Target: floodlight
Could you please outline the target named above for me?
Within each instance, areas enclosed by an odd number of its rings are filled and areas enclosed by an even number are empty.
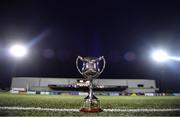
[[[15,57],[19,58],[23,57],[27,54],[27,50],[26,47],[25,47],[22,45],[14,45],[12,46],[11,46],[9,50],[10,54],[14,56]]]
[[[157,50],[159,51],[156,51],[152,53],[152,57],[155,61],[160,62],[164,62],[168,59],[168,55],[165,51],[161,50]]]

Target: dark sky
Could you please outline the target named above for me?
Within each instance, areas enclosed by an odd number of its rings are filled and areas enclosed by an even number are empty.
[[[12,76],[66,77],[81,77],[76,68],[75,61],[77,56],[94,56],[98,57],[103,55],[106,59],[107,63],[106,69],[101,76],[103,78],[119,78],[124,79],[128,78],[132,79],[141,78],[153,79],[157,80],[162,79],[164,88],[168,90],[179,91],[180,93],[180,71],[180,62],[176,61],[171,61],[160,65],[151,60],[150,55],[152,49],[163,47],[167,49],[173,55],[179,56],[180,54],[179,50],[180,36],[180,3],[176,0],[99,0],[95,1],[91,0],[63,0],[12,0],[1,0],[0,3],[0,82],[2,86],[9,86]],[[8,47],[15,42],[25,43],[29,48],[29,53],[27,57],[19,60],[15,59],[8,54]]]

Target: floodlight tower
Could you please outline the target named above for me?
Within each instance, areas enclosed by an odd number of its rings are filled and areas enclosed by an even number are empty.
[[[9,54],[15,58],[17,59],[15,60],[19,59],[18,60],[25,57],[27,54],[27,49],[24,45],[18,44],[14,44],[16,45],[12,45],[9,49]],[[12,73],[12,75],[16,74],[15,73],[15,71],[13,68]],[[29,86],[27,83],[27,88]],[[14,67],[16,67],[15,65]],[[13,76],[11,76],[13,77],[15,76]],[[28,91],[28,88],[27,89]]]
[[[159,50],[152,52],[152,55],[151,56],[153,60],[159,63],[161,63],[161,65],[164,65],[165,61],[166,63],[167,61],[169,58],[169,57],[166,51],[164,50]],[[159,82],[159,89],[161,93],[162,91],[162,82],[164,75],[164,69],[162,66],[161,72],[161,76]]]

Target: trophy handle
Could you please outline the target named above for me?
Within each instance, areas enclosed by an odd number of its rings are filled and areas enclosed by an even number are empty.
[[[78,56],[76,60],[76,66],[81,75],[83,75],[83,74],[80,69],[79,66],[78,62],[79,60],[83,61],[83,58],[80,56]]]
[[[100,62],[102,59],[103,61],[103,67],[99,74],[100,74],[104,71],[106,62],[104,56],[102,56],[98,58]]]

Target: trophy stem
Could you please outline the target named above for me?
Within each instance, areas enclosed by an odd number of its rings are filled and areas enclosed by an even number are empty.
[[[89,91],[88,96],[84,98],[84,102],[82,108],[81,107],[80,112],[102,112],[103,111],[100,107],[100,102],[97,97],[93,95],[93,84],[92,80],[89,80]]]
[[[92,80],[90,80],[89,89],[89,97],[91,102],[92,102],[93,96],[93,87]]]

